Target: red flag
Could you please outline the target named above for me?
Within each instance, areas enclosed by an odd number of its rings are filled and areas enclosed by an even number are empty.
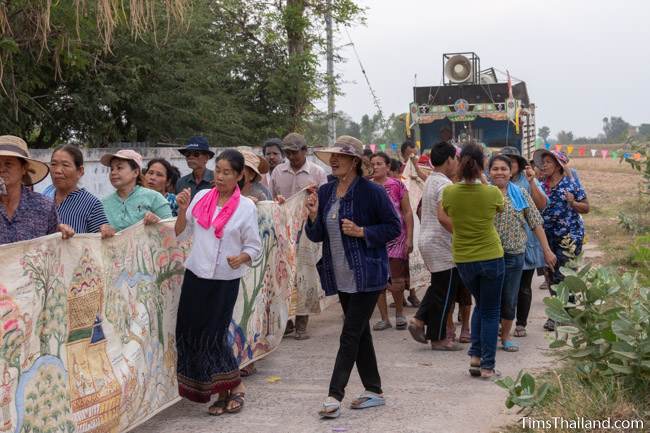
[[[584,156],[586,151],[586,147],[583,146],[579,148],[579,156]]]

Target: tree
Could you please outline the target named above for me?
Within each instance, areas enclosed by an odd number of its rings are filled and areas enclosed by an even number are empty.
[[[546,141],[547,139],[550,135],[550,128],[546,126],[542,126],[544,127],[539,128],[538,135],[544,139]]]
[[[606,139],[608,143],[619,143],[623,142],[628,138],[629,132],[630,124],[624,121],[622,117],[611,116],[609,119],[607,117],[603,118],[603,129]]]
[[[640,136],[647,139],[650,139],[650,124],[646,123],[644,123],[640,125],[638,131]]]
[[[323,146],[328,142],[327,131],[327,113],[321,112],[316,112],[309,119],[305,127],[305,136],[308,144],[315,146]],[[352,120],[346,113],[339,111],[335,114],[336,132],[336,136],[349,135],[358,138],[361,136],[361,132],[360,125]]]
[[[566,144],[570,144],[574,142],[574,137],[572,132],[570,131],[566,132],[568,131],[561,130],[557,135],[557,139],[559,143]]]
[[[260,0],[196,0],[186,18],[188,26],[168,28],[164,39],[154,31],[138,34],[138,38],[120,28],[112,35],[111,52],[106,51],[92,14],[82,15],[78,22],[79,41],[65,42],[61,55],[53,59],[39,57],[39,46],[30,45],[12,56],[13,95],[3,101],[3,110],[0,114],[0,130],[25,137],[32,147],[47,147],[71,140],[98,146],[118,141],[155,143],[160,142],[180,142],[197,133],[206,134],[212,143],[225,146],[258,144],[267,137],[301,129],[313,110],[312,102],[319,97],[325,79],[316,70],[323,30],[319,22],[325,12],[322,5],[295,1],[270,3]],[[74,29],[76,21],[75,2],[58,2],[52,5],[52,26]],[[334,22],[341,24],[350,22],[362,13],[351,0],[333,0]],[[155,28],[163,28],[169,17],[160,9]],[[47,39],[48,49],[55,50],[63,40],[51,37]]]

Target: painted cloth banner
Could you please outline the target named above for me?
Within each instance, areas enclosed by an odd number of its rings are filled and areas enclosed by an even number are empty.
[[[408,190],[410,203],[413,213],[414,224],[413,233],[414,246],[413,251],[409,256],[410,287],[415,289],[426,288],[430,285],[431,276],[424,264],[422,257],[417,246],[420,230],[420,221],[417,215],[417,209],[423,194],[424,183],[417,174],[413,162],[409,160],[402,175],[402,179]],[[429,175],[431,171],[430,168],[420,165],[419,169]]]
[[[80,235],[63,242],[58,234],[0,247],[0,431],[20,433],[43,432],[121,432],[132,428],[178,400],[176,372],[175,324],[187,245],[177,245],[171,220],[152,226],[136,225],[107,240],[101,240],[98,235]],[[282,206],[267,201],[257,204],[263,253],[242,280],[230,330],[234,352],[243,366],[272,352],[280,343],[288,315],[289,301],[296,276],[295,238],[303,222],[297,214],[305,195],[299,194]]]

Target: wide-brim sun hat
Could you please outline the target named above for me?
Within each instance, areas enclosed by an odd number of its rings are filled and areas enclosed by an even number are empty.
[[[337,138],[333,146],[316,150],[314,152],[317,158],[318,158],[330,167],[330,159],[332,154],[336,154],[345,155],[358,158],[361,162],[361,166],[363,171],[363,175],[368,176],[373,172],[369,162],[363,158],[363,143],[355,137],[343,135]]]
[[[564,167],[568,164],[569,160],[568,156],[562,152],[553,151],[545,149],[536,149],[533,154],[533,160],[536,166],[540,168],[543,166],[543,160],[544,156],[548,155],[552,157],[558,164],[564,173]]]
[[[510,158],[517,160],[519,167],[519,172],[523,172],[525,167],[528,165],[528,161],[522,157],[520,151],[516,148],[512,146],[507,146],[501,149],[500,154],[501,154]]]
[[[47,177],[49,173],[49,169],[48,165],[38,160],[32,159],[26,142],[19,137],[10,135],[0,136],[0,156],[4,156],[15,157],[27,161],[27,173],[23,178],[23,184],[27,186],[35,185]]]
[[[254,171],[258,175],[261,177],[264,174],[268,173],[270,167],[268,162],[266,159],[259,156],[250,151],[246,150],[242,150],[241,152],[244,157],[245,165]]]
[[[111,166],[111,162],[114,158],[125,160],[131,160],[135,162],[141,170],[143,163],[143,159],[141,155],[137,152],[133,150],[129,149],[122,149],[115,153],[105,154],[99,159],[102,165],[109,167]]]

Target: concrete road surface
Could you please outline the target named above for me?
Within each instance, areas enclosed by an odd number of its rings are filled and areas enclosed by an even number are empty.
[[[246,406],[240,414],[212,417],[207,414],[207,406],[183,400],[131,431],[135,433],[199,433],[216,432],[243,433],[282,432],[286,433],[339,432],[357,433],[368,432],[426,432],[457,433],[498,432],[500,426],[518,421],[514,410],[506,411],[504,404],[506,392],[493,383],[470,377],[467,370],[469,359],[465,352],[435,352],[412,340],[408,331],[387,330],[373,333],[383,388],[387,403],[384,407],[352,411],[347,406],[363,389],[355,369],[352,374],[340,419],[320,420],[317,412],[326,395],[337,348],[342,316],[339,304],[334,304],[324,313],[310,319],[311,339],[302,342],[287,337],[275,352],[257,363],[258,374],[244,380],[247,387]],[[553,364],[553,359],[548,356],[548,340],[542,328],[545,321],[542,299],[548,293],[537,289],[541,281],[536,277],[533,287],[533,303],[527,337],[514,339],[522,345],[518,353],[497,352],[497,367],[505,375],[516,376],[520,369],[535,370]],[[273,384],[266,381],[272,375],[281,379]],[[406,308],[405,313],[409,317],[414,314],[415,308]],[[377,321],[377,311],[371,322]]]

